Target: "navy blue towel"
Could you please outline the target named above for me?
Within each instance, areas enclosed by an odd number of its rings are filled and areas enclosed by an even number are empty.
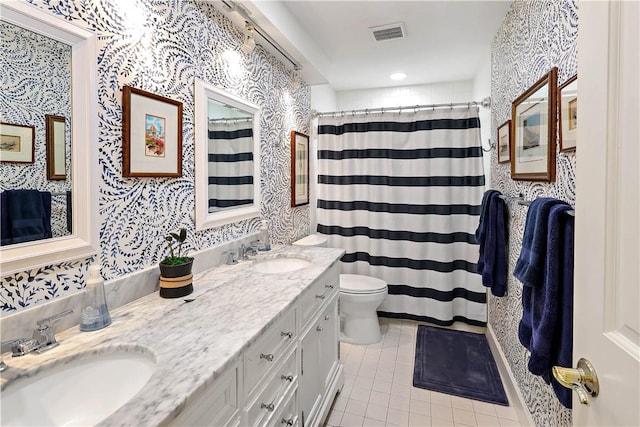
[[[52,237],[51,220],[51,193],[34,190],[8,190],[2,200],[2,210],[7,210],[1,215],[8,226],[3,225],[2,229],[3,233],[2,240],[2,244],[13,244],[43,239]],[[9,234],[5,237],[4,232]]]
[[[565,213],[572,208],[568,204],[558,201],[552,204],[547,203],[549,210],[539,210],[536,219],[537,224],[544,222],[548,225],[542,228],[545,234],[545,256],[542,265],[542,282],[533,286],[524,286],[522,297],[523,315],[518,328],[518,334],[520,341],[531,353],[528,364],[529,371],[540,376],[549,384],[552,379],[551,369],[555,365],[572,366],[573,269],[573,218]],[[567,407],[571,408],[571,391],[556,383],[553,388],[561,403]]]
[[[493,295],[498,296],[504,296],[507,288],[507,269],[506,248],[507,242],[506,219],[506,206],[500,192],[493,190],[489,190],[484,193],[479,226],[475,234],[476,240],[480,247],[477,271],[482,277],[483,286],[490,287]]]
[[[7,191],[3,191],[0,195],[0,246],[4,245],[11,244],[12,239],[11,234],[11,226],[9,218],[9,210],[8,208],[9,196]]]
[[[542,284],[544,272],[544,266],[546,255],[547,233],[547,226],[549,211],[553,205],[564,202],[557,199],[551,198],[535,198],[529,207],[527,215],[521,251],[515,266],[513,275],[518,279],[526,286],[538,286]]]
[[[73,233],[72,226],[73,222],[72,209],[72,192],[68,190],[67,192],[66,190],[66,214],[67,212],[66,218],[67,230],[69,233]]]

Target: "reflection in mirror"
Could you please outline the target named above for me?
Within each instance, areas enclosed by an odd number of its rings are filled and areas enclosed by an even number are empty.
[[[196,79],[196,229],[201,230],[244,219],[259,216],[259,110],[258,106]]]
[[[70,45],[2,20],[0,24],[0,32],[3,49],[0,61],[2,72],[3,87],[0,96],[3,143],[17,138],[10,134],[12,129],[19,127],[32,127],[32,139],[24,137],[27,143],[33,142],[32,154],[27,162],[11,159],[8,153],[21,153],[29,144],[22,144],[18,136],[16,144],[0,144],[3,161],[0,165],[1,183],[1,237],[0,242],[2,246],[37,240],[71,235],[71,177],[65,166],[70,162],[65,158],[71,151],[71,135],[66,129],[65,118],[71,116],[71,69],[72,49]],[[48,167],[48,158],[51,152],[47,145],[55,135],[55,174]],[[50,117],[56,117],[56,124],[50,123]]]
[[[9,125],[2,124],[1,134],[18,129],[20,125],[34,135],[33,154],[17,152],[7,157],[0,149],[1,194],[2,198],[2,240],[12,239],[0,248],[0,272],[4,275],[95,255],[97,244],[97,208],[96,173],[97,169],[96,94],[96,38],[94,34],[27,3],[13,2],[0,2],[0,29],[3,49],[0,59],[3,86],[0,96],[0,121]],[[47,150],[47,115],[51,116],[49,138],[52,147]],[[28,135],[18,135],[26,140],[30,139]],[[52,169],[48,171],[48,155]],[[10,194],[12,201],[5,200]]]

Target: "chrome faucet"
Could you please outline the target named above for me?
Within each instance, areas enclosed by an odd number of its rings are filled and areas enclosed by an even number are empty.
[[[74,310],[66,310],[66,311],[44,319],[37,321],[37,327],[33,332],[32,338],[19,338],[2,342],[0,346],[0,356],[6,352],[11,351],[13,357],[18,357],[35,351],[41,353],[59,345],[55,338],[55,335],[51,323],[72,313]],[[0,357],[0,372],[8,368]]]
[[[250,242],[250,246],[246,246],[242,244],[239,250],[239,259],[241,260],[245,260],[249,259],[249,256],[252,256],[257,255],[257,246],[260,242],[258,240]]]

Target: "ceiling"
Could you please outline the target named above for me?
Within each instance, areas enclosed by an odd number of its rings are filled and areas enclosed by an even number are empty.
[[[491,43],[510,6],[511,1],[317,1],[255,0],[240,2],[251,18],[261,28],[302,67],[302,77],[310,84],[328,83],[337,91],[344,90],[425,84],[450,81],[471,80],[490,55]],[[406,38],[379,42],[374,39],[368,28],[402,22],[406,31]],[[400,71],[406,73],[408,77],[398,82],[390,81],[389,74]]]

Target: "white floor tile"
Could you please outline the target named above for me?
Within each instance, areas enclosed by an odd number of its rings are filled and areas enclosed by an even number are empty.
[[[431,402],[431,417],[446,420],[453,421],[453,411],[451,407],[437,404]]]
[[[351,392],[350,396],[350,400],[355,400],[363,402],[368,403],[370,394],[371,393],[371,389],[369,388],[354,386]]]
[[[499,421],[497,417],[483,414],[481,413],[476,413],[477,426],[487,426],[491,427],[499,425]]]
[[[361,364],[357,374],[358,376],[367,377],[372,379],[375,377],[377,370],[377,362],[369,362],[363,361]]]
[[[376,419],[365,418],[363,424],[363,426],[368,427],[373,427],[382,426],[386,427],[387,425],[384,421],[374,420]]]
[[[495,405],[488,403],[474,400],[473,402],[474,412],[492,416],[497,417],[496,409],[496,405]]]
[[[345,414],[351,414],[361,416],[363,418],[366,412],[367,403],[357,400],[349,399],[345,409]]]
[[[431,393],[431,402],[433,403],[440,404],[440,405],[452,407],[452,403],[451,396],[446,394],[433,391]]]
[[[341,426],[341,424],[342,418],[344,413],[342,411],[338,411],[334,409],[330,412],[330,413],[326,422],[327,425],[336,426]]]
[[[454,408],[462,409],[470,411],[474,411],[472,400],[464,398],[457,396],[451,396],[452,406]]]
[[[369,399],[369,403],[381,406],[387,407],[389,406],[390,396],[389,394],[375,391],[372,391]]]
[[[510,419],[502,418],[498,418],[500,427],[520,427],[521,425],[519,421]]]
[[[409,413],[409,426],[412,427],[427,427],[431,426],[431,417],[429,416],[422,415],[413,413]]]
[[[411,394],[411,388],[410,386],[397,383],[392,383],[391,394],[391,395],[395,395],[403,397],[410,398]]]
[[[407,397],[404,397],[396,395],[391,395],[389,402],[389,408],[404,411],[409,413],[411,399]]]
[[[408,426],[409,422],[409,414],[408,412],[395,409],[389,409],[387,415],[387,425],[402,426]]]
[[[409,412],[414,413],[422,415],[427,415],[425,416],[431,415],[430,403],[428,402],[410,399],[410,407]]]
[[[343,412],[348,402],[348,397],[344,397],[341,392],[334,401],[333,403],[332,410],[337,410]]]
[[[369,403],[366,412],[365,417],[368,418],[377,420],[381,421],[385,421],[387,417],[387,412],[388,408],[386,406],[382,406]]]
[[[376,371],[376,375],[374,379],[374,382],[379,382],[377,381],[392,383],[393,381],[393,370],[390,371],[386,369],[379,366],[378,365],[378,370]]]
[[[363,416],[360,416],[349,413],[345,413],[342,418],[341,425],[341,427],[348,427],[363,426],[364,418]]]
[[[357,375],[354,385],[354,389],[357,388],[361,388],[371,390],[374,382],[374,378],[373,377],[369,377]]]
[[[419,388],[415,387],[411,387],[410,391],[411,393],[411,399],[420,401],[429,402],[431,401],[431,393],[433,393],[429,390]]]
[[[375,391],[390,394],[391,394],[392,388],[392,383],[391,381],[385,382],[387,381],[380,381],[376,379],[375,379],[371,390]]]
[[[434,427],[453,427],[454,425],[453,421],[449,420],[441,419],[432,417],[431,420],[431,425]]]
[[[460,424],[468,426],[476,426],[477,424],[475,414],[474,412],[460,409],[455,408],[457,409],[453,409],[453,420],[456,425]]]

